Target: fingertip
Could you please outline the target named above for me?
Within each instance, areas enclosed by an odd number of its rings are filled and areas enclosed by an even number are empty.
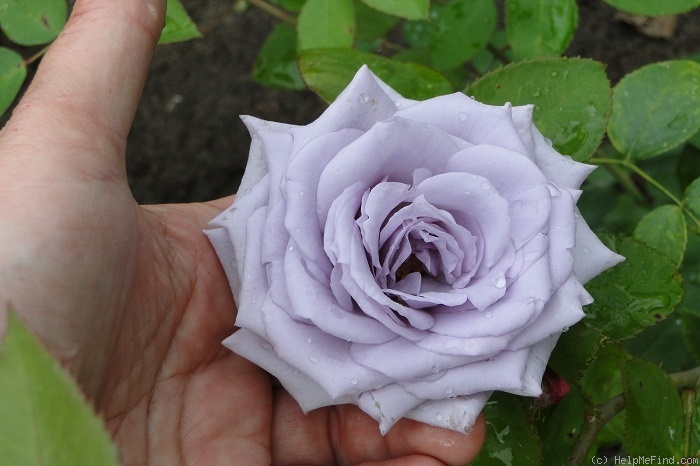
[[[433,426],[407,419],[400,420],[387,434],[387,440],[392,456],[396,457],[401,455],[418,454],[432,457],[448,465],[463,465],[468,463],[476,457],[484,444],[486,431],[485,419],[482,412],[478,417],[469,433],[466,434]]]

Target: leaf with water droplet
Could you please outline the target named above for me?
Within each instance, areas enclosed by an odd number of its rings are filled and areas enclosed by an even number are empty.
[[[678,60],[647,65],[625,76],[615,87],[613,94],[613,107],[608,126],[608,136],[618,152],[636,159],[647,159],[669,151],[687,140],[700,130],[700,64],[689,60]]]
[[[657,208],[651,211],[644,216],[637,226],[634,232],[634,238],[644,243],[669,257],[675,263],[678,268],[682,262],[687,242],[687,232],[685,218],[681,209],[675,205],[666,205]]]
[[[557,56],[564,52],[571,40],[578,21],[578,10],[575,0],[508,0],[506,4],[506,31],[514,56],[518,59]]]
[[[537,466],[541,464],[541,443],[539,438],[528,418],[520,397],[502,392],[495,392],[484,409],[487,425],[486,441],[479,455],[470,465],[475,466]]]
[[[631,456],[649,456],[680,457],[683,438],[683,411],[680,399],[676,388],[664,371],[654,364],[640,359],[631,359],[622,366],[622,377],[626,402],[625,442],[624,447]]]
[[[551,139],[556,149],[561,153],[579,161],[584,161],[592,156],[603,138],[611,106],[611,90],[603,65],[592,60],[573,58],[551,58],[520,62],[508,65],[484,76],[467,88],[466,93],[487,104],[500,105],[510,102],[514,105],[535,104],[533,119],[537,127],[547,138]],[[568,76],[576,76],[575,82],[570,80]]]
[[[625,257],[625,261],[599,275],[585,286],[595,301],[584,309],[586,313],[585,321],[598,329],[605,335],[614,340],[627,338],[640,332],[643,328],[653,325],[668,316],[680,302],[682,295],[682,280],[674,263],[667,257],[661,253],[632,238],[622,238],[603,235],[602,240],[609,248]]]

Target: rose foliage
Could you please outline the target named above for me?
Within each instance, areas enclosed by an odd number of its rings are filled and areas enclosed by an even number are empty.
[[[582,307],[593,300],[581,285],[623,259],[603,245],[576,210],[582,182],[595,168],[559,154],[532,124],[533,106],[489,106],[458,93],[420,101],[406,100],[364,67],[320,118],[307,126],[295,126],[244,117],[253,139],[247,170],[234,205],[212,221],[207,232],[226,270],[239,309],[236,323],[240,328],[223,344],[274,374],[306,411],[331,404],[354,403],[378,421],[383,434],[402,416],[460,431],[467,431],[494,390],[539,397],[543,372],[560,334],[584,316]]]

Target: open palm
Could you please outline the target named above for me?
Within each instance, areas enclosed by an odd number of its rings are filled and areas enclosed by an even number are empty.
[[[381,464],[463,464],[475,455],[483,440],[483,418],[467,436],[404,420],[382,439],[374,421],[352,405],[321,409],[304,416],[294,401],[265,372],[222,347],[219,342],[233,331],[233,303],[226,278],[202,230],[206,222],[231,203],[231,198],[199,204],[139,207],[127,186],[124,164],[126,139],[163,17],[164,0],[78,0],[70,22],[43,61],[35,80],[0,136],[0,314],[11,304],[52,352],[71,372],[104,418],[120,448],[124,464],[356,464],[369,461]]]

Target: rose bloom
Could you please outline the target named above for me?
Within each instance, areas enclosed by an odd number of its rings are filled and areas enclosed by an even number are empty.
[[[226,271],[238,308],[236,332],[223,344],[273,374],[306,411],[327,405],[353,403],[378,421],[383,434],[402,416],[457,431],[468,431],[493,390],[528,396],[541,395],[541,380],[550,354],[560,334],[583,317],[582,306],[593,301],[581,284],[623,259],[600,243],[576,210],[579,186],[594,168],[558,154],[532,123],[533,106],[487,106],[459,93],[417,102],[403,98],[364,67],[321,117],[307,126],[296,126],[243,117],[253,139],[249,160],[235,203],[210,223],[207,233]]]

